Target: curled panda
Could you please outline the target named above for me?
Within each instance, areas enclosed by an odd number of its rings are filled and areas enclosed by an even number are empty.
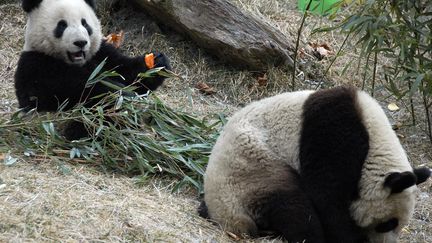
[[[98,65],[106,59],[106,63],[101,71],[114,70],[123,77],[111,77],[109,81],[121,87],[128,86],[137,80],[137,75],[153,67],[147,67],[144,56],[130,57],[121,54],[114,46],[103,41],[100,23],[94,11],[96,2],[92,0],[22,0],[22,6],[27,15],[24,50],[21,54],[15,76],[15,86],[16,94],[20,108],[26,111],[33,109],[40,111],[57,111],[61,105],[65,110],[70,109],[80,102],[87,102],[88,106],[94,105],[98,100],[92,98],[111,91],[109,87],[99,83],[86,87],[87,80]],[[143,94],[150,90],[155,90],[163,83],[164,77],[158,76],[144,79],[135,84],[137,93]],[[154,67],[164,67],[170,69],[168,58],[161,53],[154,53]],[[82,137],[84,127],[78,125],[72,128],[68,137],[72,139]]]
[[[282,94],[255,102],[243,108],[232,116],[218,139],[212,151],[204,178],[204,201],[199,210],[202,215],[206,215],[230,232],[255,236],[261,231],[273,231],[281,235],[289,242],[319,242],[336,243],[373,242],[397,242],[399,232],[409,222],[414,210],[417,184],[424,182],[430,175],[430,170],[426,168],[412,169],[405,153],[384,112],[376,101],[364,92],[345,87],[318,91],[302,91]]]

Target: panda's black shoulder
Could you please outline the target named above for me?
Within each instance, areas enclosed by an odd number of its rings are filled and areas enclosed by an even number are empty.
[[[100,47],[90,61],[91,62],[99,62],[103,60],[107,57],[114,53],[118,53],[119,52],[113,45],[109,44],[108,44],[104,41],[102,41]]]
[[[330,174],[335,178],[340,178],[341,186],[348,187],[345,195],[350,195],[348,192],[356,191],[360,178],[363,165],[369,150],[369,134],[363,122],[363,115],[361,111],[358,99],[358,91],[350,87],[339,87],[331,89],[318,91],[312,94],[306,101],[303,106],[303,119],[300,143],[300,150],[299,155],[302,167],[315,175],[320,175],[321,179],[325,180]],[[317,172],[318,168],[326,171]]]
[[[23,63],[27,64],[25,65],[36,64],[41,61],[44,62],[50,62],[48,63],[55,62],[56,60],[56,59],[44,53],[36,51],[23,51],[20,56],[20,60],[19,60],[18,64]]]
[[[19,91],[23,88],[27,89],[31,85],[30,87],[36,88],[35,85],[47,87],[59,87],[59,84],[65,85],[64,88],[78,86],[85,83],[93,70],[94,70],[94,65],[87,65],[82,67],[77,65],[70,65],[59,59],[37,51],[26,51],[22,53],[18,62],[17,69],[15,73],[15,86]]]
[[[123,59],[124,59],[125,56],[121,53],[119,49],[115,48],[112,44],[109,44],[104,41],[102,41],[100,47],[93,58],[92,58],[90,62],[97,65],[105,59],[108,58],[107,63],[108,67],[110,63],[118,63],[118,60]]]
[[[35,8],[39,6],[39,4],[43,1],[41,0],[22,0],[22,7],[25,12],[30,12]]]
[[[62,66],[58,64],[56,65],[54,64],[58,62],[56,59],[41,52],[31,51],[25,51],[21,53],[21,54],[19,59],[15,76],[16,81],[19,82],[22,78],[29,77],[34,77],[38,75],[45,68],[40,68],[43,67],[49,68],[53,66],[53,65],[58,66]]]
[[[322,109],[339,111],[346,110],[357,114],[358,110],[356,106],[357,102],[357,91],[355,88],[348,86],[335,87],[337,88],[327,89],[321,90],[314,93],[307,99],[303,107],[304,112],[303,113],[304,117],[316,115],[324,116],[330,112],[322,112]]]
[[[45,76],[51,73],[61,73],[65,74],[66,71],[72,67],[60,59],[53,57],[41,52],[33,51],[25,51],[21,53],[20,60],[19,58],[18,62],[17,70],[15,74],[15,78],[30,76],[30,77],[34,77],[37,75],[43,75]]]

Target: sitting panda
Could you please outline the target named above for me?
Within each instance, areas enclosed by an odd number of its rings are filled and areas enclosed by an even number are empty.
[[[384,112],[376,101],[364,92],[347,87],[341,87],[320,91],[302,91],[282,94],[255,102],[243,108],[232,116],[218,139],[212,151],[204,178],[204,201],[199,209],[201,215],[206,215],[231,233],[255,236],[262,230],[277,232],[290,242],[325,242],[330,243],[397,242],[398,234],[411,218],[414,210],[417,184],[425,182],[432,172],[427,168],[412,168],[403,149]]]
[[[15,76],[15,86],[16,94],[20,108],[26,111],[33,109],[40,111],[57,111],[60,106],[66,104],[64,109],[68,110],[80,102],[87,102],[87,105],[94,105],[98,99],[88,99],[113,90],[99,82],[88,88],[85,84],[96,67],[106,59],[106,63],[101,71],[114,70],[123,77],[112,77],[110,81],[121,87],[130,85],[137,80],[137,75],[154,67],[164,67],[171,69],[167,57],[160,53],[154,53],[154,66],[147,68],[144,56],[130,57],[121,54],[114,46],[103,41],[100,23],[95,14],[95,2],[91,0],[22,0],[23,10],[28,13],[28,17],[26,29],[24,50],[21,54]],[[135,91],[140,94],[144,94],[149,90],[154,90],[163,83],[164,77],[157,76],[139,81],[138,87]],[[69,139],[81,138],[84,127],[72,129]]]

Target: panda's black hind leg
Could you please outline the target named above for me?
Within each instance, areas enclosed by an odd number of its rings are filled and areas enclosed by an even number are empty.
[[[291,243],[295,243],[299,242],[303,243],[324,243],[325,241],[321,224],[315,211],[311,203],[301,190],[300,187],[294,190],[273,192],[259,201],[261,205],[250,205],[255,209],[258,216],[257,224],[260,230],[269,231],[274,231],[278,235],[282,236],[286,240]]]
[[[72,121],[68,123],[67,123],[63,129],[62,134],[68,141],[78,140],[82,138],[90,136],[89,135],[89,133],[86,128],[84,124],[84,123],[77,121]]]
[[[200,216],[206,219],[210,219],[208,212],[208,209],[206,204],[203,198],[197,210],[199,215]]]

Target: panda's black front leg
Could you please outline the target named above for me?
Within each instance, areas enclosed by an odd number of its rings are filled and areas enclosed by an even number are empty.
[[[321,216],[322,225],[323,225],[326,237],[326,242],[343,243],[364,243],[368,242],[367,237],[365,233],[361,228],[356,225],[349,215],[349,212],[341,212],[340,208],[336,205],[327,205],[326,207],[320,210],[321,212],[326,211]]]
[[[155,74],[155,76],[147,78],[140,80],[140,85],[136,91],[141,94],[145,93],[149,90],[155,90],[162,84],[166,77]],[[150,55],[154,57],[154,65],[150,65],[150,67],[148,63],[145,63],[146,72],[150,69],[162,67],[166,68],[167,70],[171,70],[171,66],[169,60],[164,54],[159,52],[154,51],[146,55]],[[146,59],[146,57],[143,58]]]
[[[98,64],[106,58],[107,60],[103,70],[114,70],[120,74],[124,79],[120,78],[115,79],[115,81],[127,86],[138,80],[138,74],[143,73],[152,68],[164,67],[170,70],[171,68],[168,58],[164,54],[157,52],[152,52],[153,56],[154,56],[153,65],[149,66],[146,62],[145,56],[129,57],[122,54],[113,45],[103,42],[100,49],[93,60],[93,64]],[[164,82],[165,77],[155,74],[157,75],[140,80],[136,93],[143,94],[150,90],[155,90]]]
[[[326,242],[333,243],[367,243],[367,237],[364,231],[358,226],[352,218],[349,210],[350,200],[334,193],[330,192],[325,189],[328,184],[322,183],[318,184],[305,182],[304,185],[304,189],[313,203],[318,214],[324,231]]]

